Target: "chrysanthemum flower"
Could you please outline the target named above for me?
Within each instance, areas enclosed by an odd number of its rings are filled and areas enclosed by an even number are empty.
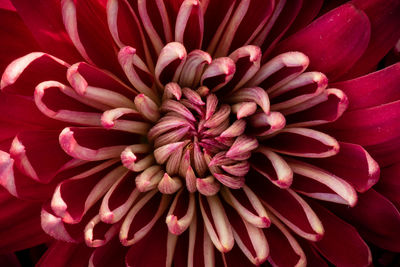
[[[400,38],[400,1],[362,0],[339,4],[334,1],[236,0],[85,0],[39,1],[11,0],[12,4],[3,0],[1,36],[6,48],[3,52],[0,103],[0,183],[9,192],[1,191],[1,248],[4,253],[47,242],[51,244],[38,266],[270,266],[327,266],[328,262],[337,266],[370,266],[372,255],[366,242],[390,251],[400,252],[400,190],[398,178],[400,171],[400,123],[400,62],[378,71],[376,66]]]

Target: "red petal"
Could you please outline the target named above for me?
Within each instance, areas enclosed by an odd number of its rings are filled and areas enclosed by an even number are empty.
[[[398,179],[400,172],[400,164],[398,163],[382,169],[381,176],[381,177],[378,184],[374,187],[374,190],[376,190],[381,194],[392,201],[395,206],[400,210],[400,179]]]
[[[325,73],[330,79],[334,79],[342,74],[347,72],[366,50],[370,36],[370,24],[367,15],[350,4],[346,4],[335,9],[324,15],[302,30],[296,33],[281,43],[273,53],[276,55],[286,51],[299,51],[305,53],[310,59],[310,68]]]
[[[67,243],[60,241],[55,241],[49,248],[39,261],[36,266],[39,267],[55,266],[59,267],[70,266],[87,266],[91,254],[93,249],[88,247],[84,244],[75,244]]]
[[[105,7],[96,1],[92,0],[88,1],[76,0],[63,0],[61,4],[63,19],[64,24],[69,36],[77,49],[85,60],[98,66],[109,70],[121,77],[124,77],[120,66],[117,59],[116,48],[106,23],[107,19]]]
[[[330,136],[320,132],[306,128],[287,128],[282,130],[276,135],[262,142],[262,144],[275,151],[281,153],[289,155],[311,158],[329,157],[334,155],[338,153],[339,149],[339,145],[335,139]]]
[[[143,32],[137,16],[127,1],[123,0],[115,0],[107,2],[107,12],[108,26],[112,36],[117,45],[121,48],[128,45],[133,47],[136,49],[137,53],[142,59],[146,59],[146,52],[147,48],[145,45],[145,40]]]
[[[357,191],[364,192],[370,188],[378,181],[380,172],[378,163],[370,156],[366,150],[359,145],[341,142],[339,153],[331,157],[315,159],[307,159],[306,161],[324,169],[347,181],[354,186]],[[357,165],[353,163],[357,161]]]
[[[72,164],[72,158],[63,151],[59,145],[58,139],[59,131],[31,131],[27,132],[22,132],[17,135],[12,144],[10,149],[10,153],[20,171],[41,183],[49,183],[62,169],[67,168],[69,164]],[[49,148],[53,149],[51,154],[47,152],[45,148]]]
[[[299,12],[294,21],[288,30],[285,34],[285,36],[289,36],[308,25],[318,14],[324,2],[323,0],[310,0],[308,1],[303,1],[302,6]]]
[[[117,236],[111,240],[111,241],[104,245],[95,249],[92,254],[90,258],[89,266],[103,267],[107,267],[111,266],[116,267],[125,267],[125,256],[129,248],[122,246]]]
[[[25,97],[16,95],[12,95],[7,93],[0,93],[0,121],[4,122],[5,128],[2,127],[2,135],[9,131],[8,137],[13,137],[20,130],[11,130],[15,127],[22,130],[33,130],[46,128],[49,129],[60,129],[66,126],[64,123],[50,118],[46,116],[38,110],[34,101]]]
[[[350,209],[339,207],[333,207],[333,210],[343,218],[353,224],[359,231],[362,236],[367,240],[385,249],[393,251],[400,252],[400,244],[398,241],[400,238],[400,213],[390,201],[382,195],[372,189],[362,194],[360,194],[358,203],[354,208]]]
[[[307,262],[305,255],[302,249],[290,232],[275,218],[272,225],[268,228],[263,229],[267,239],[270,246],[270,255],[268,261],[274,266],[305,266]]]
[[[103,196],[112,185],[114,181],[125,175],[128,171],[122,166],[116,168],[115,161],[107,161],[86,172],[79,174],[60,183],[55,190],[51,203],[51,207],[58,216],[62,218],[64,222],[72,224],[80,222],[85,213]]]
[[[151,231],[147,237],[139,242],[131,246],[126,255],[126,266],[171,266],[173,259],[174,252],[177,239],[177,236],[172,235],[168,230],[165,224],[160,219],[157,224],[153,227]],[[153,241],[157,240],[157,242]]]
[[[40,224],[40,203],[20,200],[13,197],[4,189],[0,187],[0,253],[5,253],[13,251],[20,250],[34,246],[46,241],[50,238],[42,231]]]
[[[400,98],[400,92],[397,87],[400,83],[400,63],[397,63],[382,70],[374,72],[365,76],[342,82],[331,84],[330,86],[341,89],[346,94],[349,99],[349,104],[348,111],[359,109],[369,108],[388,103],[396,101]]]
[[[290,189],[280,189],[259,175],[253,173],[248,181],[249,185],[255,192],[260,199],[268,209],[296,233],[304,238],[315,241],[320,240],[325,232],[319,219],[303,198],[302,198]],[[268,194],[263,193],[268,191]],[[285,199],[285,202],[280,200]]]
[[[400,14],[400,3],[396,0],[353,0],[354,5],[363,10],[368,16],[371,23],[371,39],[367,49],[362,56],[352,68],[350,72],[344,75],[346,77],[356,77],[369,72],[389,51],[396,43],[400,37],[399,26],[400,28],[400,22],[399,18]]]
[[[354,110],[346,113],[338,120],[332,124],[326,125],[327,131],[337,138],[345,142],[356,143],[365,146],[379,145],[398,138],[400,133],[400,125],[398,121],[400,117],[400,101],[396,101],[390,103],[369,108]]]
[[[36,85],[43,81],[52,80],[59,81],[63,83],[67,83],[66,76],[66,71],[69,66],[66,62],[47,54],[39,52],[34,52],[17,59],[8,65],[1,79],[1,89],[7,92],[28,96],[32,96]]]
[[[25,175],[18,170],[18,168],[14,168],[14,161],[9,154],[3,151],[0,151],[0,184],[8,190],[12,195],[22,199],[39,200],[45,200],[49,198],[56,185],[56,181],[50,184],[41,184],[33,180],[32,178]]]
[[[37,51],[39,50],[39,46],[29,30],[22,20],[15,11],[15,9],[9,1],[2,1],[1,6],[0,14],[0,18],[4,25],[8,25],[8,27],[3,27],[0,31],[0,35],[2,39],[2,47],[0,51],[0,73],[3,73],[4,70],[9,63],[16,58],[24,55],[30,52]]]
[[[17,11],[27,26],[33,34],[35,38],[44,51],[59,57],[63,58],[67,61],[72,63],[73,62],[81,61],[82,59],[69,38],[65,30],[62,19],[60,1],[55,0],[40,2],[36,2],[20,0],[10,0],[17,10]]]
[[[371,253],[367,245],[359,235],[354,227],[346,223],[321,206],[313,202],[311,206],[315,210],[322,222],[325,228],[325,234],[323,239],[317,242],[311,244],[325,257],[332,263],[337,266],[355,265],[356,266],[369,266],[372,261]]]
[[[302,0],[294,0],[288,1],[284,0],[275,1],[275,10],[271,17],[269,22],[255,41],[258,45],[261,40],[260,46],[263,52],[262,62],[266,61],[270,52],[281,39],[290,26],[293,25],[295,19],[299,13],[302,4]]]

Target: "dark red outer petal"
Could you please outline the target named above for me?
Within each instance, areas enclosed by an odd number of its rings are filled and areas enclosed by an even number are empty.
[[[46,267],[50,266],[59,267],[70,267],[87,266],[88,261],[90,256],[93,249],[88,247],[83,243],[80,244],[68,243],[60,241],[56,241],[52,243],[52,244],[37,264],[36,267]]]
[[[111,266],[116,267],[125,267],[125,256],[129,247],[122,246],[117,235],[114,238],[104,245],[95,249],[92,254],[90,260],[95,267],[107,267]]]
[[[363,55],[352,68],[351,71],[345,74],[340,79],[359,76],[367,73],[377,65],[379,61],[383,58],[396,43],[400,37],[400,2],[397,0],[353,0],[352,3],[366,13],[371,23],[371,38],[367,49]]]
[[[331,157],[326,158],[304,159],[307,162],[328,171],[352,184],[357,191],[364,192],[374,185],[378,181],[380,172],[379,165],[375,162],[373,158],[369,156],[368,152],[359,145],[341,142],[339,153]]]
[[[325,234],[323,239],[312,244],[316,249],[332,263],[336,266],[369,266],[372,261],[371,253],[367,245],[360,236],[355,228],[340,219],[335,215],[313,201],[309,200],[309,204],[312,206],[313,210],[317,213],[323,224],[325,229]],[[354,209],[350,209],[350,214],[353,214]],[[344,207],[344,209],[349,209],[348,207]]]
[[[400,163],[398,163],[382,169],[381,177],[378,184],[374,186],[374,190],[375,190],[387,198],[391,200],[393,204],[397,207],[398,210],[400,210]]]
[[[8,25],[5,27],[0,27],[0,35],[2,40],[2,44],[0,48],[0,73],[2,73],[7,65],[13,60],[26,54],[27,53],[39,50],[39,46],[29,30],[26,26],[22,20],[14,10],[12,10],[13,7],[9,1],[2,1],[0,4],[0,19],[3,25]]]
[[[398,63],[381,70],[377,71],[361,77],[341,82],[330,84],[330,87],[339,88],[347,95],[349,102],[348,111],[372,107],[392,102],[400,99],[400,92],[399,88],[400,82],[400,63]]]
[[[24,1],[26,0],[11,0],[17,11],[41,47],[41,50],[64,59],[69,62],[73,62],[82,61],[82,58],[74,47],[65,30],[62,19],[60,1],[56,0]]]
[[[323,0],[307,0],[303,1],[302,6],[299,12],[294,21],[288,30],[285,34],[285,37],[288,37],[309,24],[318,14],[324,2]]]
[[[339,140],[351,143],[356,143],[365,147],[368,146],[378,146],[392,140],[396,140],[400,135],[400,124],[398,123],[400,116],[400,100],[397,101],[369,108],[354,110],[343,114],[336,122],[327,125],[323,131],[333,136]]]
[[[349,70],[354,63],[359,59],[367,48],[370,35],[370,23],[366,14],[361,10],[350,4],[345,4],[329,12],[313,22],[310,25],[281,42],[273,52],[273,56],[288,51],[298,51],[302,52],[308,56],[310,60],[310,70],[317,70],[323,72],[332,81]]]
[[[382,248],[397,252],[400,252],[400,242],[399,244],[400,236],[400,213],[390,201],[382,195],[372,189],[359,196],[358,204],[354,208],[350,209],[340,206],[333,206],[329,208],[356,227],[360,233],[366,240],[371,242]]]

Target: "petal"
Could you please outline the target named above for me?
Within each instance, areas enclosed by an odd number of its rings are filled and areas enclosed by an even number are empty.
[[[371,38],[367,49],[363,55],[352,68],[350,72],[344,76],[356,77],[369,72],[388,52],[395,44],[400,37],[400,32],[398,31],[400,24],[398,18],[400,15],[400,3],[395,0],[387,1],[373,0],[367,1],[353,0],[353,4],[363,10],[367,15],[371,23]]]
[[[227,252],[231,250],[234,244],[234,239],[230,223],[221,202],[217,196],[206,196],[206,197],[199,195],[200,208],[203,218],[205,226],[210,237],[215,246],[219,251],[223,252]]]
[[[115,158],[119,158],[122,151],[130,144],[135,142],[135,135],[119,131],[109,130],[100,128],[82,127],[72,127],[66,128],[61,132],[59,139],[61,147],[66,153],[75,158],[94,161]]]
[[[268,241],[270,248],[270,255],[268,259],[269,263],[275,266],[306,266],[307,262],[305,255],[302,249],[290,232],[276,219],[274,217],[273,222],[269,228],[264,228],[263,230]],[[282,251],[284,252],[284,256],[282,255]]]
[[[189,52],[195,49],[199,49],[202,43],[204,27],[204,21],[203,12],[201,4],[199,0],[185,0],[181,5],[179,11],[177,15],[175,27],[175,41],[183,43]]]
[[[146,238],[135,244],[131,246],[126,255],[125,262],[126,260],[126,266],[163,266],[170,267],[172,264],[174,253],[175,248],[177,240],[177,236],[170,233],[165,225],[160,219],[159,221],[152,229]],[[158,242],[154,242],[155,239]]]
[[[258,228],[252,224],[246,221],[234,210],[230,206],[225,205],[226,210],[227,209],[229,220],[232,226],[232,230],[234,235],[235,241],[241,250],[239,253],[243,253],[254,265],[259,265],[266,261],[269,254],[269,248],[267,240],[262,229]],[[232,250],[228,255],[232,253]]]
[[[28,27],[39,44],[45,51],[58,57],[63,57],[66,61],[71,62],[81,61],[82,59],[78,52],[73,45],[68,35],[65,30],[62,19],[60,1],[49,1],[37,3],[29,2],[22,0],[11,0],[12,4],[16,8],[19,15]]]
[[[310,59],[310,69],[320,71],[326,74],[329,79],[334,79],[349,70],[354,63],[360,58],[367,48],[370,35],[370,24],[367,15],[362,11],[350,4],[345,4],[327,13],[302,30],[289,37],[281,43],[273,53],[275,55],[287,51],[300,51],[307,55]]]
[[[119,237],[114,237],[111,241],[104,245],[95,249],[91,255],[88,266],[105,267],[110,266],[121,267],[125,267],[125,256],[129,248],[122,246],[118,238]]]
[[[143,31],[140,25],[139,19],[128,2],[124,0],[111,0],[107,2],[107,15],[108,27],[113,38],[116,44],[121,48],[125,46],[130,46],[135,48],[139,56],[144,59],[148,56],[148,49],[146,45]]]
[[[357,191],[361,192],[365,192],[378,182],[380,172],[378,163],[373,159],[365,149],[358,145],[354,144],[340,142],[340,148],[339,153],[331,157],[310,159],[306,161],[330,172],[352,184]],[[357,161],[357,165],[353,163]]]
[[[293,173],[290,167],[282,157],[263,146],[260,146],[252,155],[250,159],[250,163],[252,168],[267,178],[273,183],[279,187],[286,188],[290,186],[292,182],[293,177]]]
[[[270,19],[264,28],[254,41],[264,52],[262,62],[265,62],[269,55],[271,50],[281,39],[284,34],[288,29],[292,25],[300,10],[303,1],[299,0],[285,1],[287,0],[281,0],[277,1],[275,9]]]
[[[390,201],[382,195],[372,189],[362,194],[360,194],[358,204],[350,210],[339,207],[333,207],[332,210],[357,228],[362,236],[368,241],[373,243],[385,249],[397,252],[400,252],[400,246],[398,241],[400,236],[400,230],[398,226],[400,222],[400,213]]]
[[[374,107],[355,110],[346,113],[334,123],[327,126],[328,132],[342,141],[359,144],[363,146],[368,146],[384,144],[385,142],[393,140],[399,137],[399,124],[397,123],[400,115],[400,101],[397,101],[381,105]]]
[[[138,197],[140,193],[138,189],[135,188],[135,183],[131,173],[122,177],[112,185],[112,186],[103,198],[101,206],[99,212],[102,221],[106,223],[115,223],[122,219],[124,215],[128,212],[131,206]]]
[[[61,170],[68,168],[68,166],[74,163],[71,157],[66,154],[60,147],[58,143],[58,139],[59,131],[30,131],[28,132],[21,132],[15,137],[10,149],[10,154],[19,170],[33,179],[41,183],[49,183]],[[45,152],[45,147],[51,147],[52,151],[51,155]]]
[[[37,264],[38,267],[53,266],[82,266],[87,265],[87,263],[93,250],[92,248],[88,248],[85,244],[73,244],[60,241],[55,241],[49,248]]]
[[[88,210],[105,194],[115,181],[129,173],[123,166],[116,167],[115,161],[109,161],[95,167],[95,168],[66,180],[60,183],[55,190],[51,202],[51,207],[57,216],[61,217],[64,222],[71,224],[79,223]],[[89,220],[93,218],[92,216]]]
[[[398,163],[397,163],[382,169],[381,176],[379,182],[374,188],[374,190],[375,190],[390,200],[391,200],[394,205],[400,210],[400,193],[399,195],[400,189],[400,181],[398,178],[400,171],[400,164]]]
[[[253,0],[251,1],[246,1],[238,3],[226,27],[223,32],[215,51],[215,57],[226,56],[229,52],[233,51],[242,46],[250,39],[260,31],[269,18],[273,10],[274,1],[268,1],[268,2],[257,0]],[[211,5],[207,9],[212,8]]]
[[[337,83],[331,84],[332,87],[339,88],[346,94],[349,99],[349,104],[348,111],[359,109],[371,108],[380,105],[396,101],[400,98],[400,93],[398,89],[398,85],[400,82],[400,63],[398,63],[381,70],[377,71],[361,77]]]
[[[40,50],[39,46],[34,38],[32,34],[24,23],[20,16],[18,15],[10,1],[2,1],[1,5],[0,16],[5,25],[9,25],[9,27],[3,28],[0,31],[0,36],[2,36],[3,43],[0,52],[0,73],[3,73],[6,67],[11,61],[28,53],[31,52]],[[12,30],[9,28],[12,27]]]
[[[180,190],[176,195],[171,205],[166,218],[166,223],[170,232],[173,234],[178,235],[182,233],[189,227],[192,222],[196,208],[195,205],[195,198],[194,194],[189,192],[185,190]]]
[[[296,191],[311,197],[322,200],[344,204],[354,207],[357,202],[357,194],[354,188],[346,181],[324,170],[302,162],[287,159],[288,163],[295,175],[293,179],[292,188]]]
[[[317,242],[311,244],[325,257],[333,264],[337,266],[342,266],[352,264],[359,266],[369,266],[372,261],[371,253],[367,245],[359,235],[356,228],[346,223],[324,208],[316,203],[312,202],[312,208],[316,211],[324,226],[326,231],[323,239]]]
[[[303,198],[302,198],[290,189],[280,189],[256,173],[252,173],[251,178],[252,178],[249,182],[249,187],[253,189],[264,205],[288,227],[303,238],[314,241],[318,241],[323,237],[324,229],[318,217]],[[281,200],[285,198],[285,202]],[[268,194],[263,193],[268,191]]]
[[[33,52],[15,60],[8,65],[2,76],[1,83],[1,90],[16,94],[28,96],[32,96],[35,88],[38,83],[48,80],[53,80],[67,83],[66,78],[66,70],[69,66],[67,63],[57,58],[47,54],[39,52]]]
[[[272,150],[278,152],[289,155],[311,158],[329,157],[334,155],[338,153],[339,149],[339,145],[337,141],[330,136],[318,131],[313,130],[306,128],[287,128],[282,130],[276,135],[262,142],[266,146]]]
[[[107,19],[105,7],[96,1],[68,0],[62,0],[61,4],[63,20],[66,30],[74,45],[79,52],[86,61],[94,64],[102,68],[105,68],[122,77],[122,71],[117,59],[116,51],[116,47],[106,24]]]
[[[20,200],[13,197],[4,189],[0,188],[0,232],[0,252],[1,254],[24,249],[35,246],[41,243],[48,241],[48,237],[42,230],[40,224],[40,218],[36,215],[40,213],[40,203]]]
[[[125,218],[121,227],[120,231],[119,236],[121,243],[125,246],[130,246],[138,243],[156,228],[156,224],[159,219],[162,215],[168,206],[171,199],[169,195],[160,194],[157,190],[153,190],[148,192],[144,194],[140,200],[135,203]],[[165,229],[166,233],[169,229]],[[158,229],[163,227],[158,226]]]

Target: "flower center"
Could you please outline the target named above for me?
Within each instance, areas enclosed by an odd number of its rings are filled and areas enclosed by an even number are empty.
[[[250,165],[247,160],[258,145],[256,138],[244,135],[245,129],[245,122],[234,118],[231,105],[224,103],[219,103],[217,96],[211,93],[207,86],[202,86],[195,90],[186,87],[182,88],[176,83],[168,83],[165,87],[162,102],[159,109],[160,117],[147,135],[154,148],[154,156],[157,163],[164,166],[166,173],[169,177],[164,179],[170,179],[169,186],[174,182],[177,187],[184,180],[189,191],[195,191],[198,187],[206,189],[201,193],[208,195],[215,194],[219,189],[219,183],[214,179],[231,188],[241,188],[244,184],[244,177],[249,170]]]

